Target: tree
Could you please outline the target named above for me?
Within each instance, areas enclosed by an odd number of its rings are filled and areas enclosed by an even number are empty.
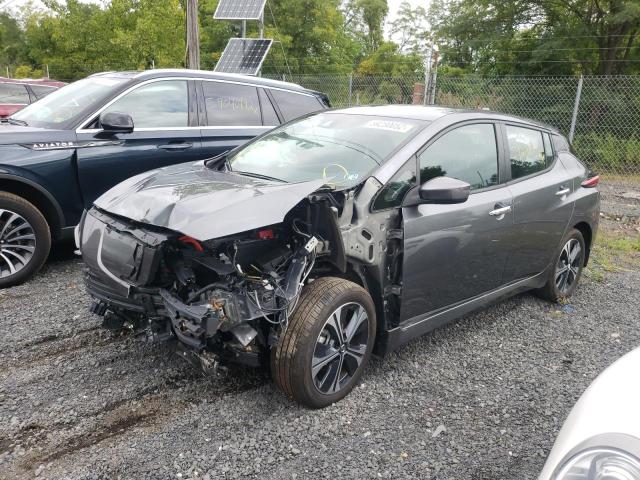
[[[0,14],[0,64],[12,64],[24,62],[26,59],[26,47],[24,41],[24,36],[16,19],[13,18],[4,12]]]
[[[427,45],[429,34],[428,30],[427,11],[421,5],[412,10],[410,2],[404,1],[400,5],[396,19],[391,24],[391,35],[394,40],[398,40],[399,50],[405,52],[416,52],[423,51]]]
[[[638,72],[640,68],[640,53],[638,37],[640,33],[640,3],[636,0],[571,0],[560,2],[556,0],[517,0],[509,3],[496,0],[433,0],[430,10],[429,18],[441,49],[444,64],[461,67],[469,71],[497,74],[613,74]]]
[[[344,9],[346,18],[345,26],[350,33],[355,38],[362,43],[364,52],[370,54],[379,48],[383,41],[384,25],[385,20],[388,13],[388,7],[387,0],[348,0],[345,5]]]

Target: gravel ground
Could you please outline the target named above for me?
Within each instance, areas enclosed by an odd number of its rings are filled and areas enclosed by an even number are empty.
[[[640,344],[638,305],[640,297],[640,270],[627,269],[607,274],[603,282],[586,275],[569,308],[549,304],[526,293],[465,318],[412,343],[382,360],[373,360],[361,384],[347,399],[322,411],[309,411],[289,402],[262,373],[238,368],[221,377],[204,377],[162,345],[150,345],[131,337],[112,338],[99,329],[99,320],[87,312],[89,300],[81,285],[81,262],[73,257],[69,246],[61,246],[40,275],[27,284],[0,292],[0,479],[29,478],[76,479],[111,478],[135,479],[194,478],[419,478],[470,480],[535,479],[566,415],[583,390],[608,364]],[[606,222],[616,222],[616,195],[604,205]]]

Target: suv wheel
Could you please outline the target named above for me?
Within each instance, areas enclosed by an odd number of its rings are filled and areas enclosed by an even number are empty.
[[[272,375],[278,386],[289,396],[298,402],[310,408],[322,408],[344,398],[358,382],[370,358],[376,331],[375,309],[371,297],[363,288],[352,282],[339,278],[327,277],[318,279],[306,286],[301,294],[300,304],[291,317],[289,325],[272,351],[271,360]]]
[[[541,296],[550,301],[555,302],[569,297],[574,293],[583,270],[586,250],[583,236],[581,232],[576,229],[571,229],[562,240],[560,251],[556,254],[555,261],[548,277],[547,282],[543,288],[538,291]]]
[[[51,239],[49,227],[45,219],[38,209],[29,202],[22,198],[6,192],[0,192],[0,288],[10,287],[26,281],[42,267],[48,255],[51,243]]]

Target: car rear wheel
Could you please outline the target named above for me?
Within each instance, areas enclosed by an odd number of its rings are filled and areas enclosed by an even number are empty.
[[[45,219],[38,209],[29,202],[22,198],[6,192],[0,192],[0,288],[5,288],[19,284],[27,280],[41,268],[47,257],[50,249],[51,239],[49,227]]]
[[[370,358],[376,331],[375,309],[371,297],[363,288],[352,282],[339,278],[328,277],[319,279],[306,286],[301,294],[300,304],[291,317],[289,325],[272,351],[271,360],[272,375],[276,383],[289,397],[310,408],[322,408],[344,398],[358,382]]]
[[[575,291],[583,270],[586,252],[585,243],[582,233],[576,229],[571,229],[562,241],[560,251],[556,254],[555,261],[547,279],[547,282],[543,288],[538,291],[541,297],[553,302],[556,302],[570,297]]]

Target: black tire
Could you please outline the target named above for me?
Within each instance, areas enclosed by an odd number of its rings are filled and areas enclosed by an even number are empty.
[[[554,256],[554,260],[549,272],[546,284],[540,289],[536,291],[539,296],[551,302],[556,302],[564,300],[572,296],[576,289],[584,267],[586,247],[583,235],[578,229],[571,229],[562,240],[559,248]],[[575,258],[571,261],[568,254],[571,245],[579,245],[580,250]],[[561,274],[560,272],[563,268],[567,268],[567,260],[572,266]]]
[[[42,267],[48,256],[51,245],[51,233],[46,220],[40,211],[32,204],[19,196],[5,192],[0,192],[0,289],[20,284],[29,279]],[[17,226],[22,226],[23,220],[27,225],[24,230],[20,230],[12,235],[8,235],[11,229],[15,230]],[[19,258],[25,259],[24,264]],[[13,267],[14,273],[9,269]]]
[[[374,304],[368,292],[355,283],[339,278],[327,277],[318,279],[306,286],[301,294],[300,302],[290,319],[287,329],[280,337],[278,344],[271,350],[271,370],[274,381],[286,395],[303,405],[312,408],[323,408],[345,397],[358,382],[370,358],[375,338],[376,328],[376,321]],[[332,335],[338,333],[333,329],[335,317],[334,313],[340,308],[344,313],[341,322],[345,322],[345,331],[340,326],[340,333],[344,335],[340,347],[333,343]],[[319,360],[320,352],[338,352],[339,357],[321,367],[316,366],[317,374],[313,375],[312,361],[322,364]],[[331,372],[337,372],[334,384],[328,377]],[[317,385],[316,379],[323,376],[326,380]],[[366,342],[363,339],[366,324]],[[345,376],[340,379],[344,370]],[[362,315],[366,312],[366,320]],[[328,391],[322,391],[326,386]]]

